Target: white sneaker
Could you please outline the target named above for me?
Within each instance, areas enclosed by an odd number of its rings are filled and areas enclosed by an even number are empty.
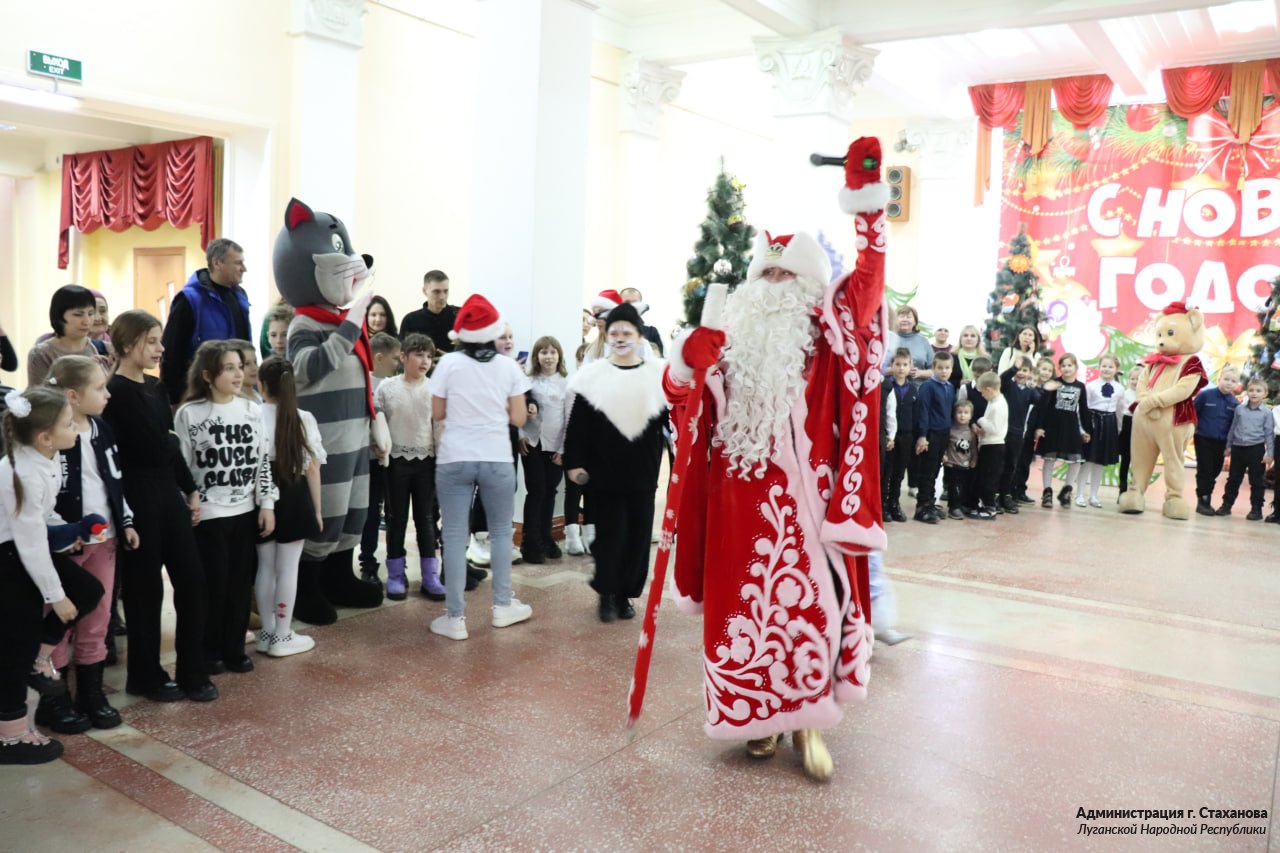
[[[513,545],[512,548],[512,556],[511,561],[513,565],[521,563],[523,560],[522,550],[517,546]]]
[[[429,630],[433,633],[455,640],[466,640],[468,636],[465,620],[465,616],[451,617],[446,614],[436,618],[430,623]]]
[[[593,544],[596,538],[596,526],[593,524],[583,524],[582,541],[583,547],[586,553],[590,555]]]
[[[488,567],[491,562],[491,558],[488,534],[473,534],[468,545],[465,557],[468,562],[479,567]]]
[[[256,641],[255,648],[258,653],[267,654],[272,643],[276,641],[276,636],[264,630],[259,633]]]
[[[509,604],[504,606],[493,605],[492,610],[492,625],[496,628],[507,627],[528,620],[533,612],[531,606],[522,602],[516,598],[512,598]]]
[[[315,646],[315,642],[312,637],[292,632],[272,642],[267,654],[272,657],[286,657],[311,651]]]
[[[1083,494],[1076,497],[1075,504],[1079,507],[1085,507],[1089,504],[1086,498]]]
[[[579,556],[584,555],[585,551],[582,544],[581,537],[581,527],[577,524],[570,524],[565,526],[565,532],[566,550],[569,555],[574,556]]]
[[[1090,497],[1088,502],[1090,507],[1097,508],[1102,508],[1102,502],[1096,497]]]

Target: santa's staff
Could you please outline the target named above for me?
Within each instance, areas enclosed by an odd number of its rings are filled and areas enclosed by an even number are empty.
[[[627,730],[633,729],[641,713],[656,630],[656,618],[664,587],[676,528],[676,510],[680,505],[686,473],[689,468],[692,441],[701,413],[701,405],[694,405],[686,423],[680,426],[686,438],[677,437],[677,446],[662,524],[657,558],[647,600],[629,698]],[[694,366],[691,399],[700,401],[709,367],[715,364],[725,340],[724,332],[719,329],[720,319],[728,291],[726,283],[709,284],[704,303],[701,328],[707,330],[699,337],[705,341],[705,349],[709,357],[703,366]]]

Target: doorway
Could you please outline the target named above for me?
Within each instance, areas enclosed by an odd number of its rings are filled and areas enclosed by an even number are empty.
[[[137,248],[133,249],[134,267],[134,305],[156,315],[162,323],[166,323],[172,299],[185,283],[186,249],[180,246],[161,248]]]

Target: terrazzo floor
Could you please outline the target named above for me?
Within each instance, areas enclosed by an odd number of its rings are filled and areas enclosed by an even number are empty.
[[[0,768],[0,850],[387,850],[978,850],[1153,849],[1263,851],[1280,830],[1280,581],[1275,558],[1280,528],[1235,517],[1170,522],[1151,512],[1136,518],[1116,513],[1114,490],[1103,490],[1104,509],[1031,509],[997,520],[892,525],[888,564],[909,642],[875,649],[870,695],[827,735],[837,774],[826,786],[809,782],[790,748],[762,763],[702,734],[700,623],[663,606],[645,715],[631,741],[621,726],[639,622],[597,623],[588,557],[515,567],[516,594],[535,608],[531,622],[498,631],[488,626],[489,583],[469,595],[471,639],[460,644],[429,634],[426,625],[443,607],[420,598],[344,614],[336,625],[311,629],[317,651],[280,661],[255,655],[255,672],[216,676],[222,698],[211,704],[155,704],[123,695],[123,666],[107,671],[125,726],[84,736],[64,736],[65,760],[34,768]],[[1084,819],[1081,809],[1191,809],[1193,819]],[[1267,811],[1266,820],[1203,818],[1200,808]],[[1085,837],[1080,829],[1132,827],[1137,834]],[[1234,825],[1264,834],[1209,834]],[[1196,834],[1151,835],[1188,827]]]

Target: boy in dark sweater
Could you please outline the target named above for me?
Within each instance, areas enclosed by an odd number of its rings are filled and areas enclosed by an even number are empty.
[[[1015,486],[1014,482],[1019,460],[1023,450],[1025,429],[1035,393],[1030,384],[1033,367],[1031,359],[1025,355],[1015,359],[1014,364],[1001,375],[1001,393],[1008,404],[1008,425],[998,489],[997,512],[1017,515],[1018,509],[1014,494]]]
[[[1235,408],[1227,441],[1231,462],[1222,504],[1215,514],[1221,516],[1229,516],[1246,472],[1250,482],[1251,511],[1245,516],[1251,521],[1261,520],[1265,494],[1264,476],[1266,466],[1272,462],[1275,437],[1275,423],[1272,411],[1262,403],[1268,392],[1267,383],[1260,378],[1256,377],[1250,380],[1246,388],[1246,402]]]
[[[1211,505],[1211,499],[1217,479],[1222,470],[1227,446],[1227,439],[1231,426],[1235,409],[1240,404],[1234,393],[1239,383],[1239,370],[1233,366],[1227,365],[1220,371],[1216,387],[1206,389],[1194,398],[1197,421],[1194,437],[1196,460],[1196,470],[1197,514],[1213,516],[1214,511]]]
[[[900,506],[901,483],[914,451],[916,432],[917,387],[908,379],[913,360],[907,348],[898,348],[893,357],[890,369],[890,381],[881,383],[881,464],[883,517],[888,520],[904,523],[907,519]]]
[[[919,385],[916,409],[915,451],[920,461],[915,520],[935,524],[944,515],[935,500],[937,479],[944,451],[947,447],[955,401],[955,388],[949,383],[954,361],[950,353],[940,352],[933,356],[933,376]]]

